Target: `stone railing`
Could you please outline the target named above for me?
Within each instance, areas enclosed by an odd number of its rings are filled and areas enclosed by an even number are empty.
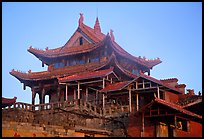
[[[104,109],[98,104],[102,104],[101,103],[100,101],[97,101],[98,105],[95,105],[95,104],[91,102],[87,102],[83,100],[74,100],[72,101],[68,101],[52,103],[40,104],[35,105],[19,102],[14,103],[14,105],[4,108],[5,109],[19,109],[33,111],[51,110],[58,109],[63,109],[67,111],[77,109],[84,109],[91,113],[92,114],[96,116],[114,116],[119,115],[123,113],[129,113],[129,106],[127,105],[115,106],[107,105]]]
[[[5,108],[2,109],[21,109],[28,110],[32,110],[33,105],[31,104],[24,103],[20,102],[18,102],[14,103],[12,106],[8,106]]]
[[[3,109],[18,109],[29,110],[34,111],[43,110],[47,110],[59,108],[63,108],[73,106],[77,104],[77,100],[73,100],[75,101],[68,101],[60,102],[52,103],[40,104],[34,105],[25,103],[19,102],[14,103],[12,106],[9,106]]]

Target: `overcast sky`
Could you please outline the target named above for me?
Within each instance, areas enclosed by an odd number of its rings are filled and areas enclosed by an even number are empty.
[[[98,15],[102,33],[107,34],[112,28],[117,43],[128,52],[135,56],[145,56],[148,60],[159,57],[163,62],[155,67],[151,70],[151,75],[157,79],[174,78],[178,78],[178,83],[187,85],[186,89],[194,89],[196,93],[202,90],[202,6],[202,2],[190,3],[175,3],[171,2],[159,3],[140,3],[142,2],[126,3],[108,3],[104,2],[93,3],[89,2],[85,3],[73,3],[69,2],[65,3],[22,3],[3,3],[2,4],[2,90],[2,96],[10,98],[16,97],[19,102],[31,103],[31,89],[28,87],[23,91],[23,84],[14,77],[9,74],[12,69],[19,70],[26,72],[31,69],[33,71],[42,71],[47,70],[47,66],[41,67],[41,61],[26,50],[31,46],[35,48],[45,49],[46,47],[53,48],[61,47],[67,42],[78,26],[79,13],[84,13],[84,23],[93,28],[97,14]]]

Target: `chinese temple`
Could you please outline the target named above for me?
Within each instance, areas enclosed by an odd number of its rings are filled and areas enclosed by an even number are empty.
[[[100,114],[105,117],[108,112],[105,110],[113,107],[117,108],[124,112],[126,106],[129,117],[129,122],[127,128],[127,132],[128,136],[144,137],[187,136],[202,136],[202,116],[201,112],[202,95],[195,95],[194,90],[189,89],[186,95],[185,90],[186,84],[179,84],[177,78],[174,78],[158,80],[150,75],[150,71],[155,66],[161,63],[160,58],[152,59],[147,59],[144,57],[131,55],[120,46],[116,41],[112,30],[106,34],[102,33],[98,17],[96,19],[94,27],[92,28],[84,24],[84,18],[82,13],[80,16],[77,29],[70,38],[63,46],[53,49],[46,48],[43,50],[35,48],[31,46],[27,50],[42,62],[42,66],[46,65],[48,66],[47,71],[33,72],[30,70],[27,72],[21,72],[13,69],[10,74],[19,80],[23,85],[24,90],[28,87],[30,87],[32,91],[32,106],[35,105],[36,94],[39,94],[39,105],[45,104],[45,96],[49,96],[49,103],[67,102],[76,101],[81,102],[100,108]],[[197,127],[197,130],[193,127]]]

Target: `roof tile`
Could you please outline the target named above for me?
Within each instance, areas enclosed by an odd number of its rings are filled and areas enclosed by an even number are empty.
[[[124,88],[124,86],[125,86],[131,81],[122,81],[124,82],[119,82],[108,85],[108,86],[98,92],[108,92],[113,91],[120,90]]]
[[[99,77],[103,77],[108,75],[113,72],[113,68],[110,69],[102,70],[101,70],[89,72],[86,72],[72,75],[60,78],[57,79],[61,82],[72,81],[87,79],[95,78]]]

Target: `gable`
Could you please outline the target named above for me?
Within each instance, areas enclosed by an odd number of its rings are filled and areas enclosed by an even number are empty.
[[[75,32],[64,46],[64,48],[73,47],[75,46],[79,46],[81,43],[82,40],[82,45],[86,44],[90,44],[94,42],[89,38],[88,37],[87,35],[82,32],[79,32],[78,30],[76,31]]]

